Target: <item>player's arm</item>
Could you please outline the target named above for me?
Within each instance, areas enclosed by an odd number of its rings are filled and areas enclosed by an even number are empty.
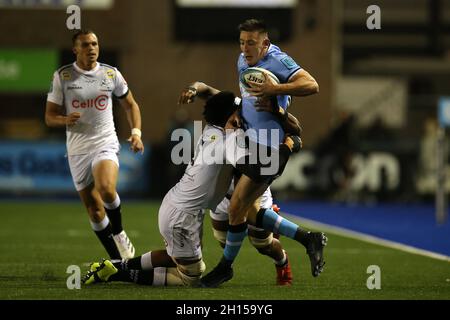
[[[306,96],[318,93],[319,91],[319,86],[315,79],[304,69],[301,69],[293,75],[291,77],[287,83],[281,84],[276,83],[268,74],[265,74],[266,81],[263,83],[249,82],[251,88],[246,90],[251,94],[255,96],[264,97],[279,95]]]
[[[130,90],[127,95],[119,100],[120,104],[126,110],[127,119],[131,129],[131,135],[128,139],[131,145],[131,150],[136,153],[140,151],[142,154],[144,151],[144,146],[141,139],[141,118],[140,109]]]
[[[258,102],[255,106],[258,112],[264,111],[272,113],[278,117],[282,126],[283,130],[288,134],[300,136],[302,131],[302,129],[299,120],[294,116],[278,105],[276,97],[269,98],[259,98]]]
[[[283,108],[279,107],[278,112],[276,113],[279,118],[280,118],[283,129],[287,134],[295,135],[300,137],[302,132],[302,129],[299,120],[294,116],[290,113],[283,109]]]
[[[74,112],[68,115],[64,115],[62,111],[62,106],[52,102],[47,101],[46,105],[45,120],[46,125],[50,127],[59,127],[72,126],[77,122],[81,115],[79,112]]]
[[[205,100],[214,95],[219,93],[221,91],[208,85],[202,82],[197,82],[193,83],[187,87],[183,89],[180,95],[178,102],[178,104],[188,104],[194,102],[194,101],[197,96]]]
[[[302,69],[296,73],[289,79],[288,83],[284,84],[277,84],[274,93],[276,95],[284,94],[296,96],[306,96],[318,93],[319,91],[319,86],[315,79],[304,69]]]

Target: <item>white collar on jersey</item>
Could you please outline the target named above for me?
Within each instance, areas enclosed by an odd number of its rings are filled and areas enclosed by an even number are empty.
[[[100,63],[98,62],[96,62],[96,66],[91,70],[88,71],[81,69],[74,61],[73,65],[75,70],[80,73],[87,75],[90,75],[96,72],[97,72],[100,67]]]

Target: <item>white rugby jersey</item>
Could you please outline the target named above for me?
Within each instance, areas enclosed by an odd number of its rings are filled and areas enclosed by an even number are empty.
[[[54,72],[52,86],[46,100],[65,107],[65,114],[67,115],[73,112],[77,112],[81,113],[81,117],[75,125],[66,128],[67,136],[67,149],[68,155],[86,154],[98,149],[107,144],[114,143],[118,143],[118,140],[114,125],[112,107],[112,94],[119,98],[125,97],[128,92],[128,85],[119,71],[114,67],[101,63],[97,62],[96,67],[90,71],[86,71],[78,67],[75,62],[72,64],[64,66]]]
[[[224,198],[232,180],[233,166],[226,163],[224,148],[225,144],[225,134],[223,130],[214,126],[206,125],[196,147],[195,155],[181,179],[168,193],[166,198],[170,201],[172,205],[180,209],[188,211],[195,211],[205,209],[215,209],[219,202]]]

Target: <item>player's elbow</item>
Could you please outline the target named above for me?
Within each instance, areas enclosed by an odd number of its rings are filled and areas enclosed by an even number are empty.
[[[317,82],[315,81],[313,81],[311,85],[311,94],[318,94],[319,92],[319,86]]]
[[[49,116],[46,114],[45,117],[45,123],[48,127],[52,127],[52,123]]]
[[[52,115],[46,114],[45,117],[45,124],[49,127],[57,127],[56,123],[55,125],[54,117]]]

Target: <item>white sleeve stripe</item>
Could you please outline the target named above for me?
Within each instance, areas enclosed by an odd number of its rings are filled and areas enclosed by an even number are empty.
[[[287,82],[289,82],[292,77],[296,74],[302,70],[304,69],[300,67],[298,68],[300,69],[298,69],[291,74],[287,79]]]

